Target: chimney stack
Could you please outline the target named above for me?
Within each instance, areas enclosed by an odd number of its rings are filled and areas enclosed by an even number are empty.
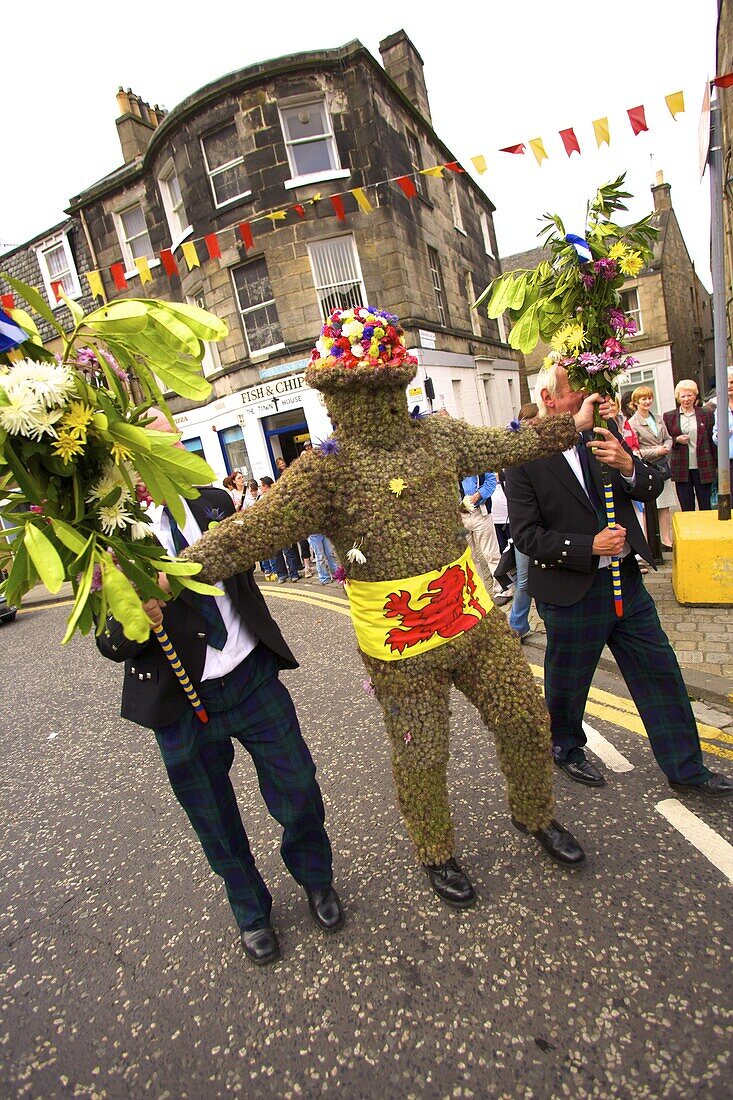
[[[386,73],[396,84],[426,121],[432,125],[427,90],[423,70],[423,60],[403,29],[389,36],[379,43],[379,49]]]
[[[153,108],[130,89],[124,90],[121,86],[117,93],[117,103],[120,114],[116,121],[124,162],[129,163],[143,155],[149,144],[153,133],[167,112],[157,105]]]
[[[671,197],[671,185],[665,182],[662,170],[656,170],[656,183],[651,189],[654,201],[655,212],[659,212],[664,210],[668,210],[672,208]]]

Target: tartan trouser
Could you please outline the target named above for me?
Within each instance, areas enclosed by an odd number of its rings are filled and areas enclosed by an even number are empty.
[[[590,589],[580,601],[566,608],[536,600],[548,634],[544,669],[546,702],[551,716],[553,752],[557,760],[579,760],[587,739],[581,725],[591,683],[604,646],[608,644],[642,718],[655,759],[670,781],[699,785],[711,775],[703,763],[695,719],[676,657],[661,626],[653,600],[643,584],[633,552],[621,561],[624,617],[616,618],[609,568],[599,569]]]
[[[260,790],[271,815],[284,827],[280,852],[287,869],[299,884],[314,890],[326,889],[332,880],[332,852],[324,824],[324,807],[310,752],[302,736],[291,696],[279,679],[276,658],[262,642],[238,667],[222,679],[202,682],[198,689],[209,716],[208,724],[201,723],[191,708],[173,725],[154,731],[173,790],[191,822],[213,871],[224,879],[230,904],[240,930],[258,927],[268,922],[273,900],[254,862],[229,774],[234,757],[232,738],[237,738],[250,754],[256,768]]]

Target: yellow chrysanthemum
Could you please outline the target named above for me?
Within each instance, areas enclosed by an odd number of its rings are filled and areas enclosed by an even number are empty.
[[[398,498],[406,487],[406,482],[400,477],[396,478],[392,478],[389,483],[390,491],[394,493]]]
[[[95,411],[91,406],[79,401],[71,401],[61,423],[63,430],[76,439],[86,439],[87,430],[94,417]]]
[[[83,454],[84,448],[83,442],[67,432],[60,432],[58,439],[52,444],[52,449],[57,456],[62,458],[64,463],[67,464],[77,455]]]
[[[111,444],[110,451],[116,465],[129,461],[132,457],[132,452],[125,445],[115,441]]]
[[[624,243],[619,241],[614,244],[609,251],[608,258],[613,259],[620,260],[624,259],[628,251],[627,247]]]
[[[568,353],[577,354],[584,345],[586,337],[586,333],[582,325],[575,323],[567,323],[557,330],[551,341],[551,345],[554,350],[561,353]]]
[[[643,261],[641,255],[637,252],[630,251],[625,257],[620,260],[620,268],[622,273],[626,276],[632,277],[638,275],[643,266]]]

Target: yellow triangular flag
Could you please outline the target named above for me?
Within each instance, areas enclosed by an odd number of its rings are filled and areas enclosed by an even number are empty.
[[[437,165],[432,167],[420,170],[420,174],[421,174],[433,177],[442,178],[445,170],[445,165]]]
[[[593,126],[598,149],[604,142],[610,146],[610,132],[607,116],[593,121]]]
[[[372,204],[371,204],[362,188],[355,188],[351,190],[351,192],[355,199],[361,211],[367,214],[371,213],[373,210]]]
[[[273,222],[280,220],[285,220],[287,216],[287,211],[278,211],[274,212],[265,214],[265,217]]]
[[[143,285],[152,280],[152,276],[147,258],[143,257],[135,258],[134,262],[139,274],[141,283]]]
[[[487,169],[487,164],[484,155],[479,155],[470,158],[476,170],[479,174],[483,174]]]
[[[311,204],[314,204],[322,200],[322,193],[318,192],[309,200]]]
[[[683,92],[679,91],[665,96],[665,101],[673,118],[676,118],[677,113],[684,113],[685,109]]]
[[[529,141],[530,146],[539,166],[544,159],[549,159],[544,147],[543,142],[541,138],[536,138]]]
[[[107,300],[99,270],[93,270],[86,273],[90,291],[93,297],[101,297],[106,304]]]
[[[190,272],[196,267],[200,267],[200,262],[195,245],[196,244],[192,241],[182,243],[181,248],[189,270]]]

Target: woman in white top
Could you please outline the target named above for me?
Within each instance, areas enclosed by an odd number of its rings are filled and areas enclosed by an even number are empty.
[[[662,459],[667,459],[672,447],[672,440],[664,421],[655,417],[652,411],[654,397],[653,392],[648,386],[639,386],[632,392],[630,405],[636,410],[629,420],[629,424],[636,433],[639,444],[639,451],[643,460],[650,463],[655,463]],[[671,550],[671,534],[670,507],[678,502],[672,481],[667,479],[663,491],[656,503],[658,512],[660,535],[663,549]]]

